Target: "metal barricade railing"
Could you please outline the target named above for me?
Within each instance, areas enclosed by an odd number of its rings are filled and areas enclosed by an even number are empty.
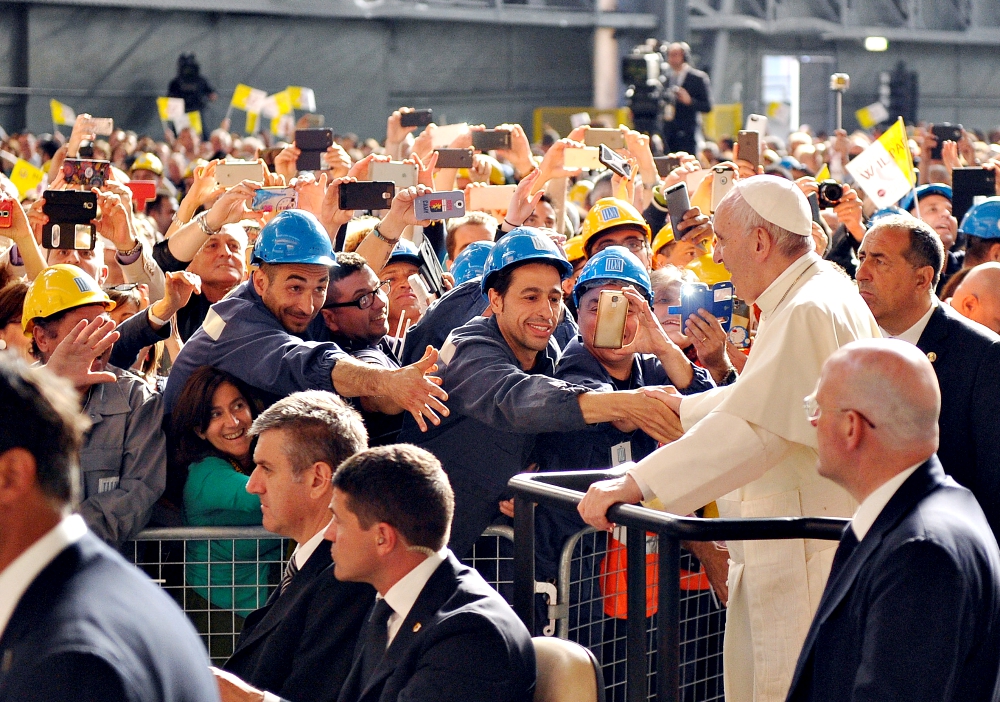
[[[165,590],[185,612],[199,632],[214,664],[221,664],[229,657],[239,636],[246,614],[262,605],[279,582],[293,546],[289,540],[279,538],[262,527],[172,527],[146,529],[123,547],[123,554]],[[489,526],[477,542],[472,552],[463,562],[479,571],[487,581],[508,600],[512,601],[514,580],[513,550],[514,530],[508,526]],[[556,586],[540,582],[535,588],[549,598],[549,609],[553,610],[557,600]],[[549,624],[544,630],[550,635],[555,632],[555,616],[551,614]]]
[[[615,505],[607,517],[625,530],[626,619],[607,616],[605,597],[597,581],[618,575],[608,568],[623,568],[609,559],[608,536],[587,529],[572,537],[563,549],[558,590],[559,603],[569,603],[567,620],[558,622],[558,633],[589,646],[603,663],[609,700],[677,702],[723,699],[721,679],[721,630],[724,614],[711,604],[714,596],[704,589],[681,589],[682,541],[804,539],[838,540],[849,520],[825,518],[709,519],[686,518],[631,505]],[[581,471],[577,472],[524,474],[513,477],[509,484],[515,494],[514,588],[513,606],[530,630],[534,629],[535,555],[535,503],[574,511],[591,482],[622,475],[621,471]],[[657,578],[657,584],[647,583],[647,570]],[[697,576],[693,563],[684,569]],[[656,613],[647,618],[647,603]],[[589,549],[585,548],[587,539],[594,539]]]
[[[214,664],[222,663],[230,656],[240,633],[245,616],[265,603],[269,595],[278,584],[291,550],[291,544],[260,527],[174,527],[146,529],[124,546],[124,555],[164,589],[186,613],[200,634]]]

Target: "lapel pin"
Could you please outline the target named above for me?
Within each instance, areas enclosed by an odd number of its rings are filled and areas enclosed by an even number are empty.
[[[414,633],[418,632],[421,628],[422,624],[418,622],[416,623],[415,623],[412,630]]]
[[[938,355],[934,352],[932,351],[927,354],[927,356],[928,360],[932,363],[936,361]]]

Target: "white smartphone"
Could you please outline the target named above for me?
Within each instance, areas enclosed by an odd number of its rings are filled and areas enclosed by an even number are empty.
[[[492,185],[480,187],[473,187],[468,190],[467,210],[507,210],[511,199],[516,189],[515,185]]]
[[[765,136],[767,127],[768,119],[766,116],[755,114],[750,114],[747,119],[745,130],[757,132],[761,137]]]
[[[735,173],[729,168],[715,166],[712,170],[713,175],[711,205],[711,210],[713,214],[722,200],[735,184]]]
[[[450,125],[436,126],[432,135],[432,148],[438,148],[449,147],[456,138],[469,131],[469,125],[466,123],[459,123]]]
[[[371,163],[369,167],[368,180],[375,181],[394,182],[398,190],[418,185],[418,165],[396,161],[390,162],[384,162],[376,161]]]
[[[569,147],[564,150],[564,165],[568,168],[581,168],[587,170],[598,170],[604,168],[599,159],[600,153],[599,147],[585,146],[587,147]]]

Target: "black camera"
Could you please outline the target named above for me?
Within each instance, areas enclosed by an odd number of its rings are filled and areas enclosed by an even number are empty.
[[[844,193],[844,189],[841,184],[833,180],[824,180],[818,184],[818,201],[820,209],[827,209],[835,207],[843,197]]]

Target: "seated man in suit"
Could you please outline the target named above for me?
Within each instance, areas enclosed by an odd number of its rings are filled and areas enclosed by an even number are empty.
[[[10,354],[0,354],[0,702],[205,702],[218,699],[218,692],[207,669],[207,655],[193,628],[170,597],[88,531],[83,518],[69,514],[79,499],[79,454],[88,420],[80,413],[78,398],[70,384],[45,369],[30,369]]]
[[[970,322],[952,308],[938,300],[934,292],[944,261],[944,249],[939,236],[930,226],[911,217],[900,215],[881,218],[867,233],[859,251],[860,265],[856,277],[860,291],[885,336],[895,337],[916,345],[932,363],[941,389],[940,440],[938,455],[945,472],[974,493],[997,536],[1000,532],[1000,399],[1000,336],[980,325]]]
[[[866,340],[844,346],[826,361],[815,393],[805,399],[807,415],[817,431],[820,474],[844,487],[860,504],[842,538],[821,600],[798,661],[787,701],[953,701],[997,699],[1000,646],[1000,551],[983,513],[972,494],[945,475],[935,455],[941,398],[932,365],[918,349],[899,340]]]
[[[293,702],[335,701],[351,667],[356,638],[376,593],[368,584],[343,582],[334,577],[329,541],[324,541],[324,532],[330,521],[331,477],[342,461],[367,448],[367,434],[359,414],[332,393],[320,391],[298,392],[277,402],[257,417],[249,433],[258,438],[254,453],[256,466],[246,487],[250,493],[260,495],[264,528],[297,543],[280,585],[263,607],[248,616],[234,651],[223,667],[249,686],[215,669],[224,701],[261,699],[264,690]]]
[[[535,655],[528,631],[509,606],[475,571],[461,564],[446,546],[454,508],[454,494],[439,461],[426,451],[408,444],[371,448],[345,461],[333,476],[333,519],[326,534],[332,542],[336,576],[342,580],[371,583],[378,592],[376,604],[360,636],[351,671],[339,697],[340,702],[424,702],[462,701],[467,702],[530,702],[535,684]]]

